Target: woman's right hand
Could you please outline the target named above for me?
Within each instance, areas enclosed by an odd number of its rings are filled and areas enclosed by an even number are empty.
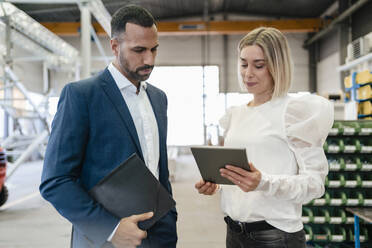
[[[202,178],[198,183],[195,184],[195,188],[198,190],[199,194],[210,195],[212,195],[216,193],[218,189],[218,185],[214,183],[209,182],[205,182]]]

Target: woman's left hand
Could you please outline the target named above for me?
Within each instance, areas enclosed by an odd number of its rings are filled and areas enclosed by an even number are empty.
[[[225,168],[221,168],[220,171],[222,177],[226,178],[232,182],[240,188],[245,192],[247,192],[255,190],[259,184],[261,179],[261,172],[254,167],[252,163],[248,163],[252,171],[248,171],[238,167],[230,165],[226,165]]]

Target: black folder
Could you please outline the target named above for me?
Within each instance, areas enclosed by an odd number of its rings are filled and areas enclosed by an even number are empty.
[[[89,191],[90,195],[107,210],[114,215],[120,218],[128,217],[135,214],[140,214],[152,211],[154,214],[152,218],[138,223],[139,228],[143,230],[147,230],[160,219],[165,215],[174,207],[176,203],[168,192],[160,183],[149,170],[137,154],[132,154],[126,161],[121,164],[105,177]]]

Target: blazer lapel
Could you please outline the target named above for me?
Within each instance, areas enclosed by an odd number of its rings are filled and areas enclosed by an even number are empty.
[[[131,115],[127,105],[118,87],[110,73],[107,68],[106,68],[99,77],[103,80],[100,81],[101,86],[116,109],[128,130],[139,152],[140,157],[143,159],[143,156],[139,141],[138,135]]]

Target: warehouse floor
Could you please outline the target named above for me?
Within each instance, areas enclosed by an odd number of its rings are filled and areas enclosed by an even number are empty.
[[[64,248],[69,247],[71,224],[58,214],[54,208],[42,198],[38,192],[38,188],[42,166],[42,161],[37,162],[32,162],[22,165],[8,181],[7,183],[10,193],[9,199],[5,205],[0,208],[0,248]],[[184,155],[178,157],[175,161],[175,179],[173,183],[174,198],[177,202],[177,208],[179,216],[178,221],[178,229],[179,241],[177,247],[182,248],[220,248],[225,247],[225,235],[226,231],[219,205],[219,195],[210,197],[199,195],[194,188],[195,182],[199,180],[199,173],[193,159],[190,155]]]

